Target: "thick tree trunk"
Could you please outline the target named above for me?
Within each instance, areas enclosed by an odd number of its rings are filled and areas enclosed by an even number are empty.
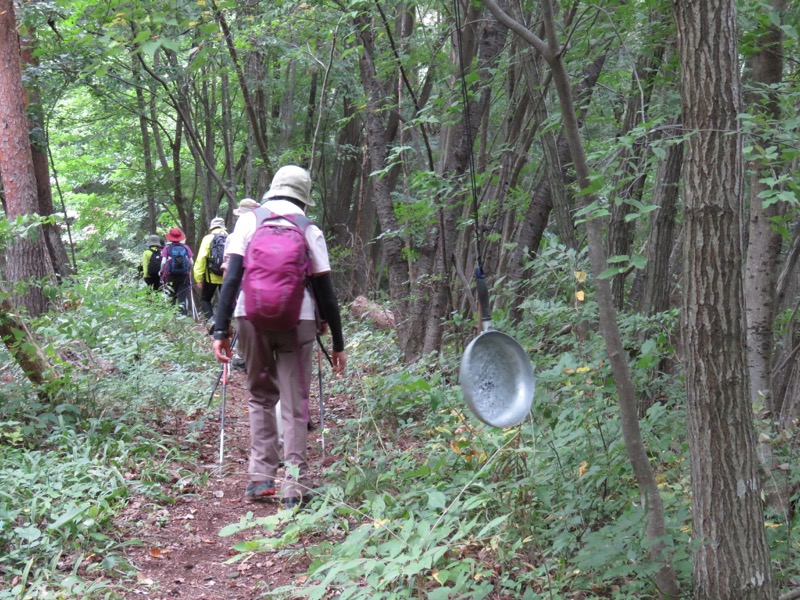
[[[691,457],[693,535],[693,597],[697,600],[735,598],[741,600],[774,598],[768,548],[766,544],[746,358],[746,338],[742,269],[743,181],[741,139],[737,117],[742,111],[738,61],[736,14],[734,0],[682,0],[674,3],[681,68],[681,91],[685,131],[690,132],[684,168],[684,191],[685,215],[683,327],[685,353],[689,448]]]
[[[0,0],[0,166],[8,218],[13,219],[19,216],[39,214],[37,182],[28,132],[29,128],[24,105],[25,98],[22,80],[19,39],[17,33],[13,2],[9,0]],[[12,290],[14,302],[17,306],[23,305],[31,316],[37,316],[45,312],[48,302],[43,290],[43,283],[55,276],[55,270],[40,226],[36,226],[38,233],[11,241],[7,250],[6,277],[16,288]],[[19,284],[28,284],[23,289],[16,287]]]
[[[27,88],[26,103],[29,126],[29,137],[31,141],[31,150],[37,186],[38,206],[38,213],[45,216],[55,215],[50,177],[49,161],[47,156],[48,142],[45,129],[39,90],[35,83],[30,83]],[[73,267],[70,262],[58,225],[51,223],[43,224],[43,231],[46,245],[56,273],[60,277],[65,277],[74,273]],[[31,32],[27,31],[21,41],[21,58],[23,66],[28,65],[34,68],[38,68],[38,63],[33,54],[34,46],[34,40]]]

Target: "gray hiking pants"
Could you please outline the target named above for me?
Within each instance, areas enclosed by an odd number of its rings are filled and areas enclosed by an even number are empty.
[[[252,482],[276,477],[280,458],[278,428],[274,409],[280,398],[284,443],[284,461],[286,473],[282,486],[282,497],[302,496],[310,485],[307,458],[307,447],[309,412],[309,397],[311,381],[311,356],[316,333],[316,323],[311,320],[302,320],[295,329],[287,333],[259,332],[246,318],[240,317],[237,321],[238,338],[247,369],[247,386],[250,392],[249,413],[251,445],[248,475]],[[289,472],[297,468],[297,478]]]

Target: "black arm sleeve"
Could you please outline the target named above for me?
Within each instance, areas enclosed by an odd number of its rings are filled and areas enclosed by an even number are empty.
[[[228,264],[215,313],[215,324],[214,328],[215,332],[227,332],[229,328],[242,280],[244,271],[243,264],[243,256],[236,254],[231,254],[229,259]]]
[[[319,275],[311,276],[311,286],[321,318],[329,325],[331,333],[334,351],[339,352],[344,351],[344,345],[342,331],[340,312],[330,273]]]

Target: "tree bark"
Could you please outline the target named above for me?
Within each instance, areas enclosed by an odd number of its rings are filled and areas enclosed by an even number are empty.
[[[787,213],[787,202],[776,202],[766,207],[760,194],[769,190],[769,186],[761,181],[766,177],[771,177],[777,165],[774,160],[756,160],[751,162],[750,203],[750,216],[747,255],[745,266],[745,301],[747,318],[748,362],[750,381],[751,401],[755,404],[763,404],[774,413],[776,407],[773,400],[771,376],[772,359],[774,343],[775,293],[782,246],[782,236],[774,227],[774,221]],[[762,114],[769,120],[779,120],[781,113],[777,84],[782,80],[783,66],[783,35],[779,23],[769,22],[758,39],[759,48],[752,57],[752,83],[759,88],[749,110],[757,114]],[[772,0],[772,8],[779,16],[786,7],[786,0]],[[758,145],[764,149],[778,143],[768,139],[760,139]]]
[[[0,0],[0,165],[8,219],[12,220],[19,216],[40,214],[37,184],[30,141],[28,121],[25,111],[25,94],[22,82],[20,48],[12,0]],[[45,242],[42,227],[37,224],[28,235],[14,239],[9,245],[7,253],[6,276],[16,287],[12,290],[14,305],[26,307],[30,316],[39,316],[47,309],[48,303],[42,284],[55,277],[55,269]]]
[[[691,455],[693,538],[693,599],[700,600],[726,598],[749,599],[774,598],[768,547],[766,543],[746,357],[746,332],[742,275],[743,179],[741,139],[737,118],[742,108],[738,61],[736,13],[734,0],[681,0],[674,3],[681,71],[681,90],[684,129],[690,133],[684,167],[684,289],[682,325],[685,353],[689,450]]]
[[[667,147],[665,158],[660,162],[657,173],[653,198],[653,203],[659,207],[652,217],[647,244],[647,261],[645,269],[640,278],[643,288],[641,299],[639,303],[639,310],[645,314],[652,315],[668,310],[670,306],[669,291],[673,281],[670,263],[671,250],[675,241],[676,217],[680,190],[679,186],[683,163],[683,144],[677,143]]]
[[[53,379],[49,376],[51,366],[36,342],[26,324],[14,310],[7,298],[0,298],[0,338],[11,355],[33,385],[39,387]],[[40,392],[40,397],[44,397]]]
[[[34,171],[36,179],[39,214],[46,216],[55,215],[50,177],[49,162],[47,152],[49,142],[47,138],[39,90],[35,80],[26,89],[26,105],[29,124],[29,134]],[[43,228],[45,243],[56,273],[61,278],[74,274],[58,225],[54,223],[44,223]],[[38,62],[33,53],[35,42],[32,32],[25,30],[21,38],[21,59],[23,67],[29,65],[34,68],[38,68]]]

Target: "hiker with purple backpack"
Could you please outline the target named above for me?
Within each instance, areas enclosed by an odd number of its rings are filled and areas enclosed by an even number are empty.
[[[178,303],[181,315],[186,316],[188,311],[188,297],[191,292],[190,274],[192,269],[193,255],[192,251],[183,241],[185,236],[180,228],[174,227],[169,230],[166,236],[168,242],[161,251],[161,281],[166,290],[173,304]]]
[[[304,216],[305,208],[316,205],[310,195],[311,181],[309,173],[297,165],[281,167],[274,177],[261,207],[240,217],[228,239],[227,252],[229,259],[215,317],[214,352],[218,360],[228,363],[231,353],[229,338],[232,314],[236,303],[238,342],[244,353],[247,370],[251,448],[245,497],[252,501],[263,501],[276,494],[275,480],[280,460],[275,406],[280,398],[284,439],[284,462],[287,469],[281,488],[283,508],[303,507],[314,494],[307,461],[307,446],[312,349],[318,329],[330,329],[333,344],[332,367],[337,374],[345,369],[346,360],[338,302],[332,284],[327,246],[321,230]]]

